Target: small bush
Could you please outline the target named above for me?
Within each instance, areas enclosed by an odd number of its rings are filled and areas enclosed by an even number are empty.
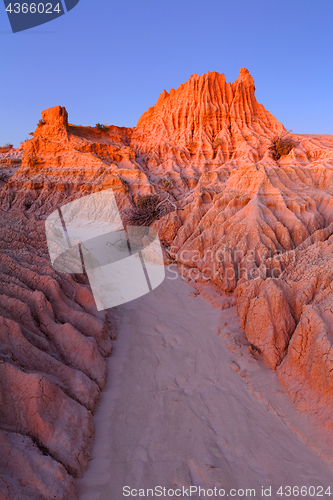
[[[37,124],[37,126],[41,126],[46,124],[46,122],[42,119],[41,118]]]
[[[12,149],[13,148],[13,144],[7,143],[3,146],[8,149]]]
[[[213,144],[213,148],[216,149],[218,148],[218,146],[222,145],[223,141],[222,138],[216,138],[215,140],[214,138]]]
[[[166,189],[173,187],[173,183],[174,183],[173,179],[163,178],[162,181],[163,184]]]
[[[98,123],[97,122],[96,126],[98,129],[104,132],[106,132],[110,129],[109,128],[107,125]]]
[[[277,136],[273,139],[272,144],[270,148],[272,150],[274,158],[277,160],[284,156],[288,155],[293,148],[295,147],[295,143],[293,139],[290,135],[286,134],[282,134],[278,136]]]
[[[138,197],[136,204],[132,208],[128,208],[123,211],[122,215],[126,225],[135,226],[147,226],[151,225],[154,221],[158,219],[164,214],[166,210],[164,205],[160,205],[161,201],[158,195],[146,195]]]

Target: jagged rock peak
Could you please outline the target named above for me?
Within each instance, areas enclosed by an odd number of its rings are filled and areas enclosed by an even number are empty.
[[[65,126],[65,128],[68,124],[68,114],[65,107],[57,106],[47,109],[42,112],[42,118],[44,122],[48,125],[52,123],[52,125],[58,124],[60,126]]]
[[[68,127],[68,114],[65,107],[60,106],[56,106],[42,111],[42,118],[39,123],[35,132],[34,133],[35,138],[46,136],[58,136],[67,137]]]
[[[247,68],[242,67],[240,70],[239,76],[237,81],[240,82],[241,80],[243,84],[249,86],[253,86],[255,91],[254,78],[251,76]]]
[[[182,84],[176,89],[171,89],[169,93],[164,89],[155,105],[147,110],[140,118],[133,135],[132,145],[146,150],[148,144],[151,148],[163,145],[189,147],[189,143],[196,143],[198,151],[203,154],[213,153],[212,144],[215,139],[224,140],[232,145],[244,139],[249,143],[249,136],[261,136],[270,137],[285,130],[282,124],[277,121],[255,98],[255,83],[247,68],[241,68],[238,79],[234,83],[226,82],[224,73],[211,72],[198,76],[194,73],[187,82]]]

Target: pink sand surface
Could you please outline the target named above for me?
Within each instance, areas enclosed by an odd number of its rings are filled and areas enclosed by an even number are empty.
[[[110,358],[108,383],[95,417],[96,436],[92,460],[84,477],[76,482],[80,500],[121,500],[124,486],[147,489],[158,485],[171,488],[194,485],[209,488],[255,488],[258,496],[262,486],[277,490],[279,486],[329,486],[332,478],[330,437],[308,416],[297,411],[277,380],[274,372],[252,354],[241,330],[235,307],[224,310],[215,309],[199,295],[195,296],[194,289],[181,278],[166,279],[162,285],[148,295],[117,308],[118,336],[113,354]]]

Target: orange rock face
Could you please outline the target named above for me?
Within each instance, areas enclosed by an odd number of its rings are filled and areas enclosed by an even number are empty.
[[[286,267],[280,278],[275,281],[276,292],[270,293],[269,280],[261,284],[261,293],[270,294],[271,300],[277,303],[279,296],[283,295],[288,305],[280,309],[278,314],[270,322],[270,329],[274,323],[280,322],[281,330],[286,322],[294,318],[296,328],[292,328],[290,338],[280,359],[277,369],[278,377],[289,393],[300,411],[310,411],[316,414],[326,427],[333,429],[332,411],[333,399],[333,383],[332,370],[333,366],[332,325],[332,302],[333,298],[332,285],[333,272],[332,245],[333,224],[324,229],[317,231],[295,250],[294,255],[286,254]],[[250,314],[243,312],[243,318],[250,329],[260,328],[258,320],[251,318]],[[247,283],[239,286],[246,295]],[[254,294],[257,301],[260,294]]]
[[[256,161],[267,148],[272,133],[280,133],[285,129],[265,108],[256,101],[254,94],[255,88],[254,81],[247,69],[241,68],[238,80],[231,84],[226,82],[224,75],[213,72],[200,76],[192,75],[189,81],[181,85],[177,90],[171,89],[170,93],[163,91],[156,104],[141,116],[132,136],[132,145],[150,154],[156,152],[165,156],[171,154],[179,159],[194,160],[203,160],[214,159],[218,162],[222,162],[245,155]]]
[[[93,300],[91,292],[82,275],[76,277],[57,274],[51,267],[47,254],[44,232],[44,222],[33,215],[28,216],[23,213],[1,211],[0,296],[0,427],[4,433],[1,437],[0,463],[4,465],[6,458],[2,454],[6,452],[11,457],[7,467],[0,466],[0,491],[4,498],[13,498],[24,494],[28,498],[52,498],[55,493],[57,498],[76,499],[73,478],[81,475],[89,460],[94,434],[92,414],[106,379],[105,357],[111,353],[114,330],[106,314],[98,313],[92,306]],[[55,487],[53,475],[57,478]]]
[[[0,495],[24,493],[27,497],[50,499],[50,476],[57,475],[57,498],[74,499],[73,476],[80,475],[89,461],[93,435],[92,414],[105,380],[105,358],[112,349],[110,315],[97,313],[89,286],[83,275],[70,276],[57,273],[51,266],[45,241],[44,220],[56,208],[88,193],[112,186],[120,211],[133,206],[141,195],[158,194],[166,209],[161,217],[153,223],[163,244],[166,263],[176,261],[185,276],[196,281],[199,288],[209,281],[214,289],[226,293],[231,304],[236,296],[239,316],[248,339],[262,354],[267,363],[273,368],[300,410],[315,412],[327,427],[332,427],[333,387],[332,373],[331,252],[333,225],[333,137],[290,134],[256,99],[254,82],[248,71],[242,67],[238,80],[228,84],[222,74],[214,73],[193,77],[177,89],[162,93],[155,105],[142,115],[135,128],[110,126],[106,129],[69,125],[66,109],[59,106],[42,112],[42,120],[33,135],[23,146],[22,166],[12,170],[11,161],[21,161],[21,151],[0,152],[0,166],[7,169],[0,186],[0,404],[0,436],[1,446],[0,463],[6,463],[2,453],[11,454],[6,473],[1,472]],[[277,154],[275,138],[282,133],[293,146],[289,151]],[[20,465],[27,455],[33,457],[26,468]]]

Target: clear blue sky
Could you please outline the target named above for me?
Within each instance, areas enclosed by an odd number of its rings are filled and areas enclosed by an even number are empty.
[[[1,117],[0,122],[0,145],[10,141],[16,146],[35,129],[42,110],[55,105],[66,106],[71,124],[94,125],[98,122],[133,127],[142,113],[156,102],[159,94],[186,81],[192,73],[202,74],[208,71],[224,72],[228,81],[235,81],[242,66],[247,67],[256,81],[256,98],[288,128],[299,133],[333,133],[333,0],[89,0],[80,0],[78,6],[60,18],[29,31],[12,34],[2,0],[0,4]]]

